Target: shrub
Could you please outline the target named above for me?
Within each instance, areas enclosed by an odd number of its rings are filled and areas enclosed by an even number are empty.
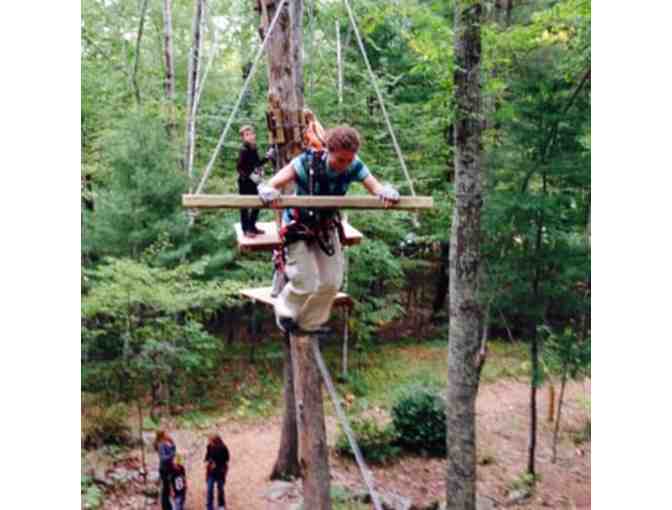
[[[128,417],[128,410],[126,406],[120,403],[107,407],[91,403],[88,404],[84,401],[91,400],[83,396],[82,417],[82,429],[81,433],[82,445],[86,448],[96,448],[108,444],[126,445],[131,443],[131,433],[130,428],[127,423]]]
[[[414,384],[404,388],[392,408],[393,425],[397,435],[399,444],[412,451],[425,451],[432,454],[441,455],[445,454],[446,436],[446,420],[445,403],[438,390],[425,386]]]
[[[399,455],[400,450],[395,444],[396,438],[393,428],[389,426],[381,428],[374,419],[368,418],[355,419],[351,423],[351,427],[363,456],[368,461],[372,463],[384,463]],[[354,454],[351,448],[347,436],[342,430],[336,442],[336,451],[341,455],[348,456],[354,459]]]
[[[104,495],[101,489],[93,483],[91,477],[86,476],[81,478],[81,490],[82,508],[86,510],[96,510],[102,507],[104,499]]]

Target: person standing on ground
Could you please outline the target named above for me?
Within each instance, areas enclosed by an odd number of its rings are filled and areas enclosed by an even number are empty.
[[[225,494],[224,487],[228,470],[228,465],[230,458],[229,451],[219,435],[215,434],[209,437],[205,458],[206,468],[207,496],[207,510],[214,510],[213,504],[215,485],[217,486],[218,510],[225,510]]]
[[[176,452],[175,444],[172,438],[163,430],[157,430],[155,438],[154,447],[159,456],[159,472],[161,483],[160,497],[162,510],[173,510],[170,499],[172,471],[173,462]]]
[[[171,481],[171,485],[173,494],[174,504],[173,510],[184,510],[185,506],[187,487],[187,483],[186,472],[179,455],[175,455],[173,462]]]

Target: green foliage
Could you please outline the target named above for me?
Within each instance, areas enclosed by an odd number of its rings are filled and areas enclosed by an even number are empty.
[[[82,172],[88,182],[81,195],[94,209],[83,209],[82,381],[85,389],[125,401],[153,394],[154,385],[171,388],[174,403],[204,402],[226,350],[208,329],[221,311],[240,310],[239,288],[270,284],[270,264],[267,255],[239,255],[231,226],[238,221],[238,211],[201,213],[191,228],[179,202],[189,183],[178,163],[184,130],[186,85],[193,7],[189,2],[173,2],[177,141],[166,135],[167,107],[163,89],[162,10],[150,8],[139,56],[133,42],[138,26],[137,1],[82,1]],[[483,150],[486,195],[483,216],[484,301],[491,302],[491,331],[510,328],[516,337],[532,336],[541,322],[558,332],[589,310],[583,290],[590,280],[590,250],[584,239],[591,201],[590,160],[590,79],[578,89],[591,64],[591,5],[586,0],[536,0],[514,5],[510,20],[496,19],[487,9],[482,24]],[[435,208],[420,215],[421,227],[414,228],[409,214],[391,211],[351,212],[350,221],[367,236],[365,242],[349,251],[348,291],[357,303],[349,325],[357,350],[353,357],[363,367],[376,346],[378,328],[404,315],[399,293],[408,285],[408,268],[397,248],[410,232],[430,242],[449,240],[454,194],[453,3],[434,0],[387,2],[363,1],[352,6],[417,194],[434,196]],[[344,121],[360,129],[364,142],[360,155],[379,180],[395,183],[405,195],[410,193],[341,2],[327,2],[305,12],[305,100],[328,128]],[[219,33],[221,43],[206,82],[197,117],[197,139],[194,169],[197,177],[209,160],[243,80],[241,71],[258,45],[258,15],[242,2],[211,0],[209,8],[230,25]],[[267,87],[265,72],[260,68],[209,180],[206,192],[236,192],[237,125],[256,124],[262,151],[268,143],[263,127]],[[423,363],[421,368],[403,366],[397,353],[349,384],[351,392],[372,402],[390,398],[385,390],[393,383],[422,377],[429,382],[438,361]],[[528,373],[517,352],[501,364],[485,363],[484,380]],[[268,412],[270,397],[247,390],[234,404],[244,415]],[[340,24],[344,66],[344,100],[340,105],[336,95],[334,23]],[[136,106],[129,73],[140,55],[138,78],[143,100]],[[556,371],[556,361],[545,357],[546,366]]]
[[[379,426],[375,419],[371,418],[363,417],[351,421],[351,427],[363,456],[369,463],[380,464],[388,462],[398,456],[401,451],[399,447],[395,445],[396,435],[393,427],[389,425],[382,427]],[[354,458],[354,454],[351,448],[346,434],[341,430],[335,446],[336,450],[339,454]]]
[[[533,491],[536,483],[541,480],[541,475],[539,474],[534,475],[526,472],[520,474],[517,478],[511,481],[510,486],[511,490],[518,490]]]
[[[124,445],[130,443],[131,438],[128,423],[128,408],[123,404],[119,403],[108,406],[104,406],[96,402],[94,397],[91,395],[84,394],[82,400],[82,423],[81,438],[82,446],[86,448],[97,448],[107,444]]]
[[[544,337],[544,359],[547,365],[552,370],[558,373],[565,373],[571,379],[575,379],[589,374],[591,363],[591,348],[590,337],[584,340],[580,340],[571,328],[566,328],[562,333],[555,333],[547,326],[541,326],[540,331]]]
[[[392,408],[391,412],[394,428],[398,437],[398,442],[406,448],[413,451],[424,451],[441,456],[445,453],[446,441],[446,419],[445,402],[437,390],[430,387],[412,384],[404,387]]]
[[[163,238],[173,241],[183,240],[186,234],[187,218],[181,206],[181,194],[187,190],[186,174],[178,169],[176,151],[170,142],[163,123],[156,117],[145,113],[133,112],[105,137],[103,144],[106,165],[109,169],[109,174],[105,180],[105,186],[97,193],[95,211],[85,224],[87,228],[86,236],[93,252],[121,256],[136,256],[155,242]]]
[[[141,394],[153,384],[163,382],[180,389],[181,400],[189,401],[203,392],[200,383],[208,378],[215,366],[216,340],[203,328],[203,321],[221,305],[236,302],[239,285],[231,282],[202,282],[192,279],[199,267],[181,266],[171,270],[154,268],[129,259],[106,259],[97,269],[86,271],[94,285],[82,303],[82,337],[85,360],[82,368],[83,389],[129,396]]]
[[[82,508],[89,510],[97,510],[103,507],[102,506],[104,501],[104,493],[93,481],[90,476],[82,476],[81,481]]]

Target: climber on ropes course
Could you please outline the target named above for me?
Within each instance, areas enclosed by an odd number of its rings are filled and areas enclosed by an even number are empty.
[[[344,237],[339,211],[335,209],[293,208],[284,210],[280,235],[283,247],[281,260],[277,261],[279,271],[283,272],[288,280],[275,302],[276,321],[280,329],[286,333],[302,332],[307,333],[319,332],[322,326],[329,318],[333,302],[343,282],[344,260],[342,248]],[[389,184],[382,185],[356,155],[361,145],[359,133],[352,127],[344,125],[327,131],[325,139],[326,150],[320,151],[309,149],[295,158],[266,183],[261,183],[258,188],[258,196],[264,204],[280,207],[280,189],[291,183],[296,183],[295,195],[345,195],[351,182],[358,181],[373,195],[378,196],[388,207],[398,202],[400,196],[397,190]]]

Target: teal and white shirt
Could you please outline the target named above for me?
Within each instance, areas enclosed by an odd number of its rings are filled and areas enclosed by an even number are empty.
[[[327,153],[323,152],[324,163],[326,170],[326,180],[323,180],[329,188],[322,191],[320,179],[315,181],[315,195],[346,195],[350,183],[355,181],[360,182],[364,181],[371,173],[366,165],[358,158],[357,156],[346,170],[340,173],[336,172],[329,167]],[[307,151],[293,159],[291,163],[295,169],[296,175],[296,188],[295,195],[308,195],[309,173],[313,156],[318,158],[320,153],[312,151]],[[289,222],[291,219],[289,209],[285,209],[283,217],[283,222]]]

